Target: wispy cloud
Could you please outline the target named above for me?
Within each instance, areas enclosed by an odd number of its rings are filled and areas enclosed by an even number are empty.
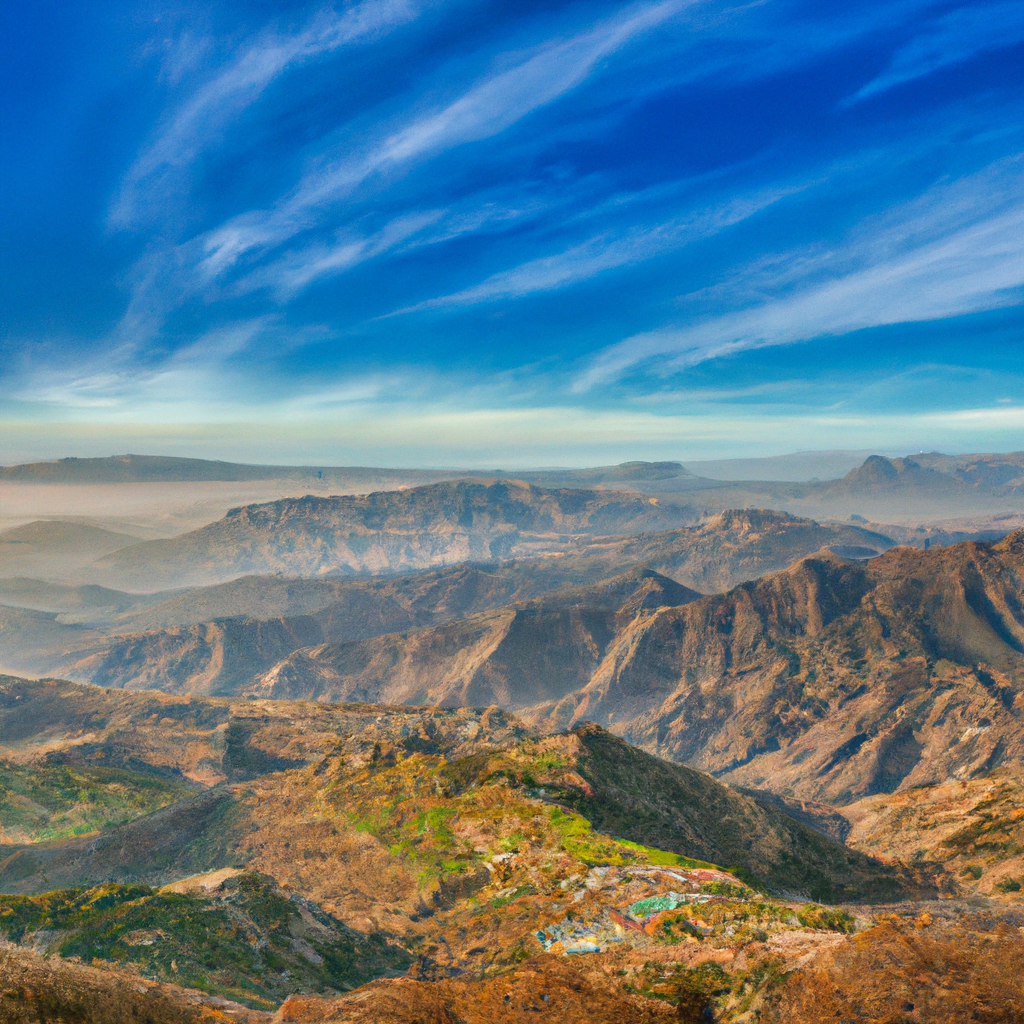
[[[274,80],[297,64],[352,44],[370,42],[389,30],[412,20],[417,12],[416,0],[363,0],[340,14],[322,12],[300,31],[289,35],[266,33],[241,52],[169,114],[154,138],[126,173],[109,212],[109,224],[116,228],[135,227],[145,216],[149,202],[163,203],[171,176],[194,163],[197,158],[241,112],[254,103]],[[189,38],[189,53],[205,48]]]
[[[330,242],[316,242],[289,251],[237,280],[231,287],[232,294],[244,294],[262,288],[268,289],[279,302],[286,302],[314,282],[340,274],[366,261],[386,254],[407,253],[415,249],[451,242],[463,236],[502,231],[551,211],[570,198],[550,189],[543,195],[531,196],[522,189],[514,194],[492,190],[453,203],[442,209],[411,210],[390,219],[379,230],[361,233],[353,228],[344,229]]]
[[[906,45],[897,51],[887,69],[857,92],[847,103],[853,103],[942,69],[968,60],[980,53],[1017,44],[1024,40],[1024,6],[1016,0],[1005,2],[973,5],[956,9],[929,23]]]
[[[869,222],[827,258],[806,260],[803,253],[792,253],[792,263],[801,270],[795,276],[784,268],[782,277],[765,279],[761,266],[751,275],[738,274],[731,287],[738,298],[777,290],[773,300],[686,325],[634,335],[600,353],[575,383],[578,393],[618,377],[637,365],[655,360],[660,370],[688,365],[731,352],[847,333],[869,327],[949,317],[1020,302],[1024,267],[1024,156],[1003,161],[975,175],[933,188],[918,199]]]
[[[636,227],[617,234],[596,236],[555,254],[529,261],[515,268],[492,275],[476,286],[399,310],[391,316],[444,307],[468,305],[550,291],[576,284],[609,270],[635,265],[704,238],[712,236],[753,216],[783,199],[810,186],[812,181],[798,185],[739,197],[698,213],[675,218],[653,226]]]
[[[601,61],[637,37],[669,19],[681,9],[684,0],[664,0],[660,3],[630,7],[624,14],[567,40],[545,44],[515,65],[479,81],[446,107],[413,120],[356,156],[328,162],[307,174],[293,192],[272,209],[242,214],[204,236],[202,243],[205,255],[200,268],[209,279],[223,272],[249,251],[279,245],[322,219],[324,208],[343,199],[370,176],[403,167],[461,145],[494,136],[580,85]]]
[[[213,406],[222,403],[226,379],[238,379],[239,371],[231,369],[233,362],[278,325],[273,316],[262,316],[248,320],[231,323],[206,331],[191,343],[161,356],[151,355],[144,360],[132,345],[123,345],[111,350],[89,353],[60,367],[49,365],[29,369],[9,392],[10,397],[18,402],[70,411],[107,411],[115,415],[151,402],[163,408],[176,404],[193,408],[204,405]]]

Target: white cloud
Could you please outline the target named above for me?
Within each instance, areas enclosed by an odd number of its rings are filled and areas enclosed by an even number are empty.
[[[415,119],[371,145],[363,153],[327,163],[306,175],[292,193],[271,209],[243,214],[205,235],[201,242],[205,253],[200,269],[210,279],[230,268],[244,253],[281,244],[321,220],[324,208],[346,197],[371,175],[406,166],[421,158],[428,158],[459,145],[492,137],[583,83],[601,60],[671,17],[683,7],[683,0],[664,0],[660,3],[630,7],[624,14],[565,41],[546,44],[515,65],[481,80],[444,108]]]
[[[847,333],[868,327],[949,317],[1020,302],[1019,290],[1024,283],[1024,158],[1016,157],[997,164],[976,175],[936,187],[919,198],[863,226],[838,251],[825,260],[807,260],[801,252],[792,256],[803,277],[788,281],[775,299],[694,323],[634,335],[603,351],[578,379],[574,388],[581,393],[638,365],[656,359],[661,369],[683,366],[731,352]],[[739,275],[730,285],[739,298],[770,289],[779,281],[763,280],[759,266],[752,275]]]
[[[323,12],[302,30],[292,35],[266,34],[244,50],[169,115],[148,147],[139,155],[124,178],[110,210],[109,221],[112,227],[125,228],[136,226],[150,201],[162,204],[170,175],[190,166],[232,120],[258,99],[266,88],[292,66],[353,43],[369,41],[415,17],[417,7],[409,0],[364,0],[340,14]],[[189,39],[184,51],[189,61],[196,61],[195,53],[209,49],[208,45]],[[180,74],[175,65],[167,72],[172,79]],[[186,59],[179,54],[176,63]]]
[[[848,103],[853,103],[905,83],[967,60],[982,52],[1015,45],[1024,39],[1024,6],[1017,0],[1006,2],[973,5],[956,9],[929,23],[925,30],[896,52],[888,68],[856,93]]]
[[[811,183],[741,196],[714,208],[674,219],[652,226],[637,227],[617,234],[596,236],[553,255],[532,260],[512,269],[492,275],[479,284],[452,294],[425,301],[398,311],[395,315],[436,308],[467,305],[559,289],[591,278],[605,271],[637,264],[717,233],[741,222],[788,196],[810,187]]]

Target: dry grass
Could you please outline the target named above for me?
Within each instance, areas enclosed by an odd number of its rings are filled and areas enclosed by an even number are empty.
[[[669,1005],[630,995],[611,979],[595,979],[582,973],[563,957],[541,956],[504,975],[481,981],[450,979],[433,982],[395,981],[374,983],[352,994],[332,1001],[292,998],[282,1007],[276,1019],[284,1024],[469,1024],[522,1024],[548,1021],[563,1024],[654,1024],[671,1020],[676,1016]]]
[[[781,988],[764,1020],[788,1024],[920,1024],[1019,1024],[1024,1018],[1024,938],[1017,929],[1001,924],[985,931],[968,920],[956,926],[922,926],[927,917],[914,924],[895,920],[878,925],[825,954],[805,970],[793,974]]]
[[[254,1024],[268,1020],[270,1015],[250,1011],[233,1004],[203,1002],[204,996],[174,986],[154,984],[131,976],[92,968],[58,958],[46,959],[25,949],[0,949],[0,1024],[199,1024],[232,1021]]]

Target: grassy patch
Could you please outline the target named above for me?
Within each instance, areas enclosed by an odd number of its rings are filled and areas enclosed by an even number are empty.
[[[811,904],[798,911],[797,917],[801,925],[807,928],[833,931],[845,934],[851,934],[855,929],[855,919],[845,911],[830,907],[823,907]]]
[[[379,937],[356,934],[317,910],[312,928],[297,904],[278,891],[272,880],[252,872],[238,876],[221,896],[164,892],[144,886],[109,884],[86,890],[65,890],[36,897],[0,896],[0,934],[17,943],[38,932],[55,932],[50,951],[65,956],[137,967],[145,977],[181,984],[263,1008],[274,1006],[292,991],[327,992],[346,990],[409,962],[408,956]]]
[[[172,779],[103,766],[27,765],[0,762],[0,827],[7,842],[40,842],[88,833],[127,822],[152,812],[194,793],[192,787]]]

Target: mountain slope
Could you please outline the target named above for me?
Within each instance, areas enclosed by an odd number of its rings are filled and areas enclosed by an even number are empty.
[[[70,571],[85,565],[96,559],[141,542],[136,537],[76,522],[54,521],[37,521],[0,531],[0,577],[29,576],[47,579],[60,579]]]
[[[846,560],[826,551],[722,594],[691,601],[654,576],[633,575],[631,587],[646,582],[660,591],[648,603],[608,602],[593,588],[408,631],[289,652],[255,684],[242,681],[255,662],[238,659],[235,676],[204,656],[197,670],[144,674],[160,657],[114,663],[107,678],[127,685],[216,686],[287,698],[352,699],[478,705],[492,702],[517,709],[539,728],[553,732],[592,718],[654,753],[705,769],[740,785],[769,789],[781,795],[836,804],[1024,762],[1020,694],[1024,686],[1024,535],[1022,531],[994,544],[964,543],[930,552],[899,548],[866,562]],[[300,637],[282,628],[281,640],[265,622],[247,650],[263,650],[268,659]],[[631,539],[611,546],[614,556],[644,540]]]
[[[361,660],[374,657],[368,652],[408,645],[408,637],[386,638],[390,630],[423,622],[457,620],[466,607],[502,605],[519,590],[544,589],[546,574],[527,564],[523,573],[464,566],[377,583],[361,582],[346,589],[347,600],[333,604],[313,615],[264,620],[237,618],[94,641],[92,654],[82,649],[60,666],[65,675],[99,685],[225,695],[240,693],[310,698],[312,689],[301,684],[274,687],[255,683],[259,676],[294,653],[337,638]],[[582,605],[589,609],[579,642],[590,649],[603,645],[615,630],[608,622],[622,605],[652,600],[654,591],[662,592],[661,603],[678,603],[698,595],[666,578],[652,585],[649,573],[639,571],[615,584],[607,582],[597,589],[572,592],[557,600],[563,620],[570,606]],[[506,610],[452,625],[441,646],[456,654],[468,644],[484,642],[484,637],[512,624],[518,613]],[[363,685],[333,687],[330,698],[321,687],[319,699],[347,699],[358,690],[367,699],[402,702],[401,693],[420,694],[419,688],[393,686],[386,697],[375,684],[365,681]],[[425,679],[436,667],[440,651],[411,668],[417,657],[407,650],[410,671]],[[548,614],[534,629],[538,641],[555,618]],[[519,618],[538,615],[539,608],[519,612]],[[328,669],[331,655],[323,654],[321,665]],[[495,701],[483,699],[469,702],[486,706]],[[356,639],[383,636],[379,643]],[[589,638],[591,628],[598,630],[599,639]],[[585,682],[576,670],[577,683]],[[569,653],[561,660],[572,663]]]
[[[613,722],[617,732],[664,756],[691,763],[736,782],[803,798],[843,803],[868,795],[979,772],[1024,757],[1018,695],[1024,687],[1024,617],[1019,596],[1024,588],[1024,532],[996,544],[965,543],[928,553],[899,548],[859,566],[828,555],[810,557],[784,572],[679,608],[659,610],[633,624],[618,638],[587,686],[558,704],[534,711],[531,719],[549,729],[584,717]]]
[[[488,559],[563,550],[568,537],[626,533],[677,526],[695,518],[687,508],[627,493],[542,489],[514,481],[483,483],[460,481],[363,496],[306,497],[232,509],[224,519],[181,537],[138,545],[136,550],[101,559],[94,567],[106,583],[152,590],[178,586],[215,583],[249,573],[283,573],[312,576],[328,572],[381,573],[424,568],[473,559]]]
[[[891,539],[881,533],[850,524],[821,523],[766,509],[728,509],[689,529],[651,537],[644,535],[623,540],[616,549],[616,558],[649,566],[702,593],[724,592],[739,583],[785,568],[800,558],[827,547],[841,556],[863,558],[878,554],[892,546]]]
[[[211,789],[99,835],[1,847],[0,884],[7,892],[106,880],[149,883],[245,863],[351,921],[373,911],[371,895],[392,879],[394,909],[413,920],[425,897],[415,876],[426,871],[436,898],[482,872],[477,846],[502,853],[501,837],[518,834],[524,870],[550,869],[560,859],[650,860],[655,842],[674,855],[735,865],[775,887],[822,897],[894,895],[906,884],[900,874],[819,835],[775,808],[765,807],[696,771],[662,762],[591,725],[566,735],[534,740],[512,717],[501,712],[187,699],[100,689],[8,679],[0,683],[0,756],[30,764],[45,756],[83,765],[127,763],[161,773],[178,770],[194,778],[255,780]],[[622,846],[603,832],[640,845]],[[564,815],[576,807],[587,819]]]
[[[364,641],[328,645],[297,651],[251,684],[250,693],[273,699],[353,700],[450,706],[500,706],[513,709],[560,697],[587,683],[617,633],[644,610],[691,601],[700,595],[650,570],[639,570],[596,586],[472,616],[453,623],[407,633],[385,635]]]
[[[76,652],[66,659],[48,661],[46,671],[107,685],[218,693],[242,692],[256,677],[301,647],[346,643],[452,621],[471,614],[590,584],[623,572],[627,567],[648,565],[677,580],[696,579],[711,589],[724,589],[738,581],[785,565],[827,543],[841,553],[871,554],[890,546],[887,537],[855,526],[820,524],[772,512],[748,510],[725,513],[691,528],[656,534],[583,540],[558,557],[529,558],[485,564],[465,564],[382,579],[249,577],[148,602],[116,618],[107,627],[114,637],[64,643]],[[311,692],[300,687],[285,692]]]
[[[271,1016],[223,1002],[224,995],[270,1010],[288,996],[273,1020],[301,1022],[479,1020],[594,1022],[719,1019],[741,1021],[775,1007],[787,1019],[777,995],[827,950],[879,951],[913,979],[915,941],[933,958],[951,956],[953,947],[925,943],[930,914],[921,914],[898,947],[874,945],[864,917],[785,896],[889,900],[930,894],[903,865],[884,865],[806,828],[781,810],[692,769],[658,760],[591,724],[541,739],[503,712],[176,697],[7,678],[0,680],[0,759],[58,784],[64,767],[75,786],[114,764],[120,781],[132,778],[183,794],[169,806],[90,833],[0,845],[0,979],[10,1020],[271,1020]],[[986,919],[983,958],[1003,975],[1019,950],[1009,908]],[[960,1007],[969,988],[955,970],[928,984]],[[887,906],[888,929],[921,905]],[[998,1006],[1010,1005],[1020,989],[1000,983]],[[980,939],[955,932],[974,958]],[[940,911],[952,922],[960,910],[948,899]],[[854,978],[848,971],[831,975],[840,987]],[[58,954],[42,961],[27,946]],[[343,990],[368,978],[379,979],[350,993]],[[749,888],[765,883],[776,895]]]

